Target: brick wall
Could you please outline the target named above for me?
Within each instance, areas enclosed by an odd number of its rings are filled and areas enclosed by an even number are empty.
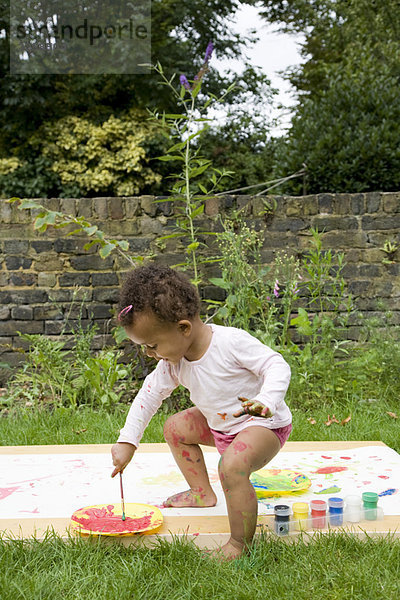
[[[98,255],[96,247],[84,251],[88,237],[67,236],[68,229],[49,229],[42,235],[33,230],[31,211],[22,211],[0,199],[0,353],[0,361],[15,365],[21,360],[21,354],[13,352],[12,347],[24,346],[16,331],[58,336],[64,331],[67,314],[72,325],[81,317],[83,326],[94,320],[100,328],[94,342],[97,348],[112,341],[110,334],[114,306],[117,301],[120,281],[129,264],[116,253],[102,260]],[[300,256],[310,245],[310,226],[323,230],[323,247],[345,252],[346,264],[344,275],[358,308],[365,313],[375,315],[383,311],[382,304],[392,312],[391,324],[400,324],[400,250],[391,265],[381,262],[387,256],[381,249],[386,240],[400,243],[400,193],[375,193],[361,194],[324,194],[300,197],[274,196],[277,207],[273,214],[263,215],[264,198],[247,196],[225,196],[206,200],[205,214],[198,222],[205,231],[218,228],[217,215],[231,213],[232,209],[241,208],[247,222],[259,228],[266,226],[263,254],[265,264],[272,263],[276,249],[286,249]],[[129,240],[131,254],[157,255],[157,261],[171,265],[184,260],[184,245],[176,238],[160,243],[159,237],[168,233],[175,224],[174,204],[166,197],[158,198],[144,196],[128,198],[51,199],[39,201],[50,209],[83,216],[111,237]],[[206,285],[201,290],[203,297],[221,298],[221,291]],[[217,275],[217,266],[208,267],[208,275]],[[353,316],[350,328],[357,328],[357,315]]]

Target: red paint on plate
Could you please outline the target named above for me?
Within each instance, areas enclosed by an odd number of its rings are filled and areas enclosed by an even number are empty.
[[[135,532],[145,529],[150,526],[152,513],[143,517],[133,519],[127,516],[124,522],[121,518],[121,515],[114,515],[112,510],[114,506],[109,504],[106,508],[97,509],[95,508],[90,508],[82,512],[82,517],[74,516],[74,521],[82,525],[84,528],[94,532],[115,532],[117,533],[129,531]]]

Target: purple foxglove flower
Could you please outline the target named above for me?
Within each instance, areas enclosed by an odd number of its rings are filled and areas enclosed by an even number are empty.
[[[186,88],[184,89],[190,90],[191,88],[189,83],[185,75],[181,74],[183,75],[180,75],[180,84]]]
[[[211,58],[214,47],[212,42],[209,42],[207,46],[205,55],[204,59],[204,63],[208,63],[208,62],[210,59]]]
[[[277,280],[276,279],[275,284],[273,292],[276,298],[280,297],[279,296],[279,281]]]

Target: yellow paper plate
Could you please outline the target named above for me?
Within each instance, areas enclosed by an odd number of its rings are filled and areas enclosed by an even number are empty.
[[[73,514],[71,518],[71,529],[83,535],[126,536],[138,533],[149,532],[153,533],[162,525],[163,519],[162,513],[157,507],[145,504],[133,503],[125,503],[125,514],[126,520],[122,520],[122,504],[102,504],[94,505],[78,509]]]
[[[256,491],[257,497],[262,498],[278,495],[283,495],[301,493],[307,490],[311,485],[310,479],[301,473],[286,469],[261,469],[251,474],[250,480]]]

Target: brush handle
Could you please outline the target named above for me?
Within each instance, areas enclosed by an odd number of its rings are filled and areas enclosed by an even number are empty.
[[[119,472],[120,476],[120,489],[121,495],[122,513],[122,520],[124,521],[126,517],[125,516],[125,510],[124,497],[123,488],[122,477],[122,473],[121,471]]]

